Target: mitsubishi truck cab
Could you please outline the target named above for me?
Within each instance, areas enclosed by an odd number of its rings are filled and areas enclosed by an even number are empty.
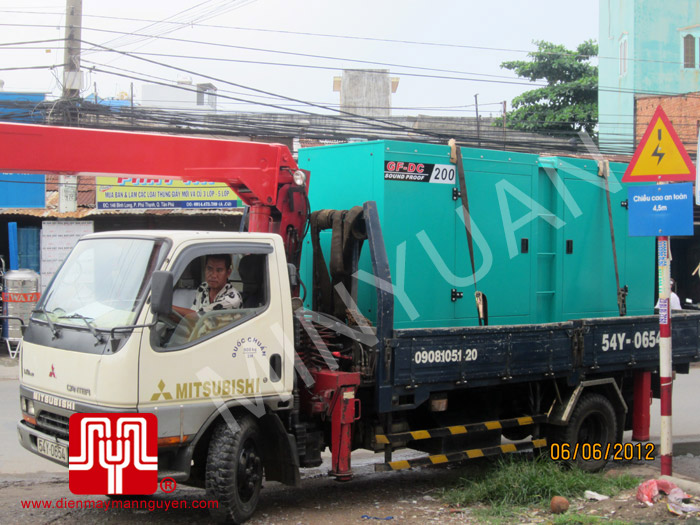
[[[203,469],[207,442],[225,407],[244,406],[258,417],[291,404],[295,360],[283,358],[293,354],[293,323],[289,279],[281,236],[273,234],[173,231],[120,231],[87,235],[80,240],[56,274],[33,313],[23,341],[20,378],[22,418],[17,427],[24,448],[67,466],[69,417],[75,412],[151,412],[158,416],[159,472],[180,481],[189,479],[192,467]],[[230,280],[243,296],[241,308],[213,310],[193,318],[179,317],[170,310],[172,303],[191,308],[197,286],[204,278],[204,262],[209,254],[230,254],[232,262]]]

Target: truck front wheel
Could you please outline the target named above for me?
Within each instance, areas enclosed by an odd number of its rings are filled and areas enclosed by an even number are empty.
[[[211,516],[218,521],[233,522],[237,524],[243,523],[252,516],[258,504],[262,482],[263,472],[260,435],[257,422],[251,416],[244,416],[238,420],[239,428],[236,432],[224,421],[220,422],[212,435],[209,445],[206,470],[206,487],[207,499],[218,500],[218,509],[211,509]]]
[[[554,438],[555,442],[568,445],[566,452],[570,456],[567,462],[573,464],[586,471],[593,472],[600,470],[605,466],[607,459],[604,454],[598,454],[599,451],[606,451],[608,444],[614,443],[617,433],[617,424],[615,411],[610,401],[602,395],[595,393],[583,394],[577,404],[566,427],[557,429]]]

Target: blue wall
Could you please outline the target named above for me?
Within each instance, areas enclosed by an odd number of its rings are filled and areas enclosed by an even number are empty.
[[[637,1],[638,5],[635,15],[638,31],[635,55],[639,58],[650,62],[641,62],[644,66],[637,69],[635,81],[638,90],[675,94],[700,91],[700,69],[698,69],[698,37],[700,37],[700,3],[696,0],[674,0],[667,2]],[[683,62],[683,51],[682,38],[689,33],[695,36],[695,68],[685,68]]]
[[[632,58],[632,51],[635,41],[635,33],[633,0],[601,0],[599,14],[600,18],[599,39],[599,126],[600,146],[603,151],[618,151],[627,152],[632,146],[634,115],[634,98],[633,93],[636,62],[632,60],[626,60],[626,73],[621,73],[620,62],[620,43],[627,42],[628,58]]]
[[[634,107],[635,93],[639,96],[657,94],[676,94],[700,91],[700,3],[696,0],[675,0],[663,2],[656,0],[600,0],[599,53],[599,125],[601,149],[632,153],[634,149]],[[695,35],[695,68],[684,68],[683,57],[683,37],[687,34]],[[627,40],[626,73],[620,67],[621,42]]]
[[[0,173],[0,208],[45,208],[45,179],[44,175],[16,174],[10,174]]]
[[[17,122],[43,122],[43,113],[39,111],[35,111],[36,106],[45,100],[45,95],[41,93],[0,92],[0,120],[7,120]]]

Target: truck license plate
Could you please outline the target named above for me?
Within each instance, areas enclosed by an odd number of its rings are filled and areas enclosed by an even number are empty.
[[[64,464],[68,464],[68,447],[37,437],[37,449],[40,454],[57,460]]]

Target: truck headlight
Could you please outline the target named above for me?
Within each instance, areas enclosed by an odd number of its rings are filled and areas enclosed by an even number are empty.
[[[20,397],[20,401],[21,411],[25,413],[27,412],[27,400],[25,397],[21,396]]]
[[[27,407],[27,413],[30,415],[34,416],[35,414],[35,410],[34,405],[32,400],[28,400],[26,401]]]
[[[300,186],[304,186],[304,185],[306,181],[306,175],[303,171],[299,170],[296,170],[293,175],[293,179],[296,185]]]

